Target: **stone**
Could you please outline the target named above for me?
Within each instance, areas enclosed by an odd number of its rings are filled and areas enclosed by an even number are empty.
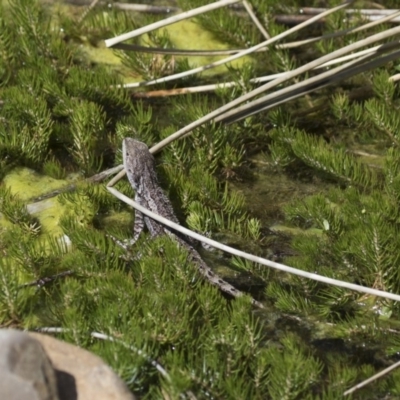
[[[11,400],[135,400],[135,396],[131,393],[125,383],[97,356],[81,348],[42,334],[30,332],[24,332],[11,329],[0,330],[0,400]]]
[[[85,350],[71,344],[56,339],[50,336],[37,333],[29,332],[29,335],[40,342],[48,355],[56,371],[60,400],[135,400],[135,396],[131,393],[126,385],[104,362],[101,358]]]
[[[0,330],[0,399],[15,400],[60,400],[58,395],[56,375],[51,363],[45,351],[39,342],[24,332],[11,329]]]

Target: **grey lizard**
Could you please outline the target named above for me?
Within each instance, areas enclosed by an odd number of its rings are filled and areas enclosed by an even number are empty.
[[[158,182],[153,156],[150,152],[146,144],[131,138],[125,138],[123,141],[123,163],[130,183],[135,191],[135,201],[149,210],[167,219],[179,224],[179,222],[173,210],[171,202],[164,193]],[[190,258],[198,267],[200,273],[212,284],[216,286],[221,290],[235,297],[243,296],[243,292],[239,291],[216,274],[211,269],[204,261],[191,243],[191,240],[186,236],[175,233],[167,227],[135,210],[135,214],[134,233],[132,243],[136,242],[145,225],[152,237],[154,237],[167,234],[178,242],[180,246],[187,250]],[[251,303],[260,308],[265,308],[262,304],[253,298]]]

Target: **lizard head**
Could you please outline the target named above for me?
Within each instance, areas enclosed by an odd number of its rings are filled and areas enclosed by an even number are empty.
[[[124,138],[122,147],[123,159],[123,163],[129,180],[136,191],[140,186],[141,179],[148,174],[154,174],[154,160],[153,156],[150,152],[147,145],[137,140],[130,138]]]

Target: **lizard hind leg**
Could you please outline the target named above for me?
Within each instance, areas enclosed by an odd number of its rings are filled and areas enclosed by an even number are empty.
[[[133,233],[133,238],[128,239],[120,240],[111,235],[108,235],[114,242],[125,250],[130,252],[130,250],[137,241],[144,228],[144,221],[143,214],[136,210],[135,215],[135,220],[133,229],[134,235]]]
[[[134,245],[137,241],[144,228],[144,221],[143,214],[136,210],[135,215],[135,220],[133,229],[134,233],[133,238],[121,240],[118,239],[112,235],[106,235],[115,243],[126,251],[127,255],[121,257],[124,259],[127,260],[137,260],[141,258],[141,253],[134,255],[132,249]]]
[[[141,233],[143,232],[145,224],[144,217],[143,215],[140,211],[136,210],[135,211],[135,218],[133,230],[133,239],[131,239],[132,243],[130,244],[133,245],[137,241]]]

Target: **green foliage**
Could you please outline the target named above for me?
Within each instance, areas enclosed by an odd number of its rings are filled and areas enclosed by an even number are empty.
[[[186,263],[187,256],[177,249],[176,243],[167,238],[161,238],[143,249],[142,258],[132,266],[128,280],[125,272],[119,268],[120,262],[115,257],[115,264],[106,266],[107,276],[103,259],[98,257],[98,251],[87,251],[91,247],[101,250],[103,245],[91,235],[86,235],[86,243],[76,230],[71,230],[73,243],[77,244],[74,260],[75,269],[81,272],[86,279],[69,278],[61,284],[61,300],[54,311],[71,330],[67,338],[86,347],[91,345],[84,333],[90,331],[104,331],[115,334],[115,329],[124,332],[124,342],[141,349],[166,367],[172,378],[172,382],[163,382],[168,393],[190,390],[200,393],[210,392],[222,395],[228,391],[241,390],[241,385],[246,385],[245,393],[252,389],[251,380],[244,380],[244,376],[252,376],[251,372],[241,368],[242,363],[247,360],[257,366],[253,356],[261,350],[262,335],[259,323],[248,312],[248,301],[244,299],[233,303],[231,312],[226,306],[226,302],[215,288],[201,284],[195,267]],[[130,363],[118,367],[127,375],[128,364],[131,375],[137,373],[139,380],[131,380],[132,388],[148,396],[149,387],[158,381],[154,369],[134,353],[128,354],[122,345],[112,347],[112,353],[104,346],[96,347],[98,352],[111,361],[121,357]],[[262,374],[259,373],[259,398],[264,389]],[[186,345],[189,341],[198,348],[199,352],[190,352]],[[232,360],[221,370],[221,357]],[[217,371],[224,376],[223,380],[212,379]]]
[[[254,83],[249,82],[256,76],[256,72],[253,64],[249,63],[244,63],[240,68],[227,64],[226,67],[229,73],[228,77],[226,79],[235,83],[232,87],[226,86],[220,86],[215,90],[215,94],[221,98],[222,103],[228,103],[250,91],[254,89]]]
[[[103,7],[96,7],[91,9],[82,23],[77,26],[76,21],[65,18],[62,14],[60,17],[63,25],[67,24],[68,33],[78,35],[83,32],[90,37],[91,42],[96,42],[99,38],[106,39],[110,37],[120,35],[140,27],[138,18],[136,14],[120,12],[113,7],[109,7],[106,5]]]
[[[398,135],[400,124],[400,119],[397,110],[392,108],[391,106],[375,98],[372,98],[365,103],[365,108],[367,112],[367,116],[369,120],[373,123],[376,128],[384,133],[393,141],[398,145],[399,143]]]
[[[54,159],[49,159],[43,166],[43,170],[44,174],[51,177],[55,179],[61,179],[65,178],[66,172],[63,168],[61,164],[57,159],[53,158]]]
[[[269,377],[270,381],[269,389],[269,393],[272,399],[296,399],[300,397],[304,398],[304,396],[311,387],[315,384],[322,369],[322,364],[312,356],[308,355],[306,350],[299,345],[299,338],[293,335],[288,335],[282,339],[282,343],[286,351],[282,352],[275,348],[271,347],[268,352],[271,368]]]
[[[276,282],[272,282],[274,283],[269,284],[267,290],[267,295],[272,298],[276,299],[275,306],[279,309],[284,312],[291,313],[300,312],[305,315],[310,313],[314,311],[312,303],[308,297],[304,295],[304,292],[294,291],[284,287],[283,285]]]
[[[87,173],[93,171],[97,172],[101,165],[101,157],[96,159],[95,157],[98,153],[95,146],[97,143],[99,137],[105,136],[105,114],[101,108],[95,104],[90,102],[79,102],[76,106],[72,113],[71,124],[71,132],[73,139],[73,145],[72,154],[78,166]],[[97,135],[93,135],[94,131]]]
[[[48,161],[64,161],[70,154],[78,166],[88,174],[98,170],[103,163],[101,153],[111,140],[106,134],[112,125],[110,118],[131,110],[132,106],[127,94],[117,85],[121,82],[104,67],[99,66],[93,67],[83,62],[77,50],[77,46],[67,40],[57,23],[53,21],[43,7],[33,0],[16,0],[9,5],[0,16],[2,52],[3,56],[0,60],[0,70],[3,76],[0,94],[2,98],[7,99],[0,111],[0,117],[4,123],[0,127],[0,152],[2,160],[18,158],[20,162],[38,168]],[[59,142],[63,147],[62,151],[53,152],[51,144]]]
[[[352,25],[357,26],[357,22],[350,22],[346,15],[346,10],[341,10],[331,14],[326,17],[326,24],[324,25],[325,35],[327,35],[351,28]],[[317,49],[323,54],[326,54],[334,51],[351,43],[354,39],[354,35],[348,36],[337,37],[323,40],[317,42],[316,45]]]
[[[127,92],[121,88],[121,83],[115,74],[111,74],[109,70],[104,66],[98,66],[93,70],[89,68],[83,68],[79,65],[73,65],[68,72],[65,83],[67,91],[68,97],[84,99],[98,103],[102,106],[107,109],[108,113],[113,116],[117,113],[121,113],[121,111],[130,112],[133,108]]]
[[[386,102],[392,103],[394,98],[395,92],[395,87],[394,82],[390,79],[390,74],[384,69],[380,70],[377,70],[373,78],[373,87],[374,91],[378,98]]]
[[[347,117],[347,115],[350,103],[348,96],[344,94],[340,93],[334,95],[332,101],[332,110],[333,114],[337,119],[337,120],[341,121]]]
[[[16,323],[20,321],[24,314],[27,298],[21,295],[19,288],[19,280],[13,269],[13,265],[4,258],[0,258],[0,324],[8,324],[12,322]]]
[[[285,208],[287,218],[299,226],[306,227],[314,227],[320,229],[330,236],[334,235],[335,236],[339,235],[343,229],[344,220],[340,215],[337,207],[324,196],[326,195],[318,194],[317,195],[308,197],[300,204],[296,203],[287,205]]]
[[[279,143],[273,147],[274,163],[282,162],[284,167],[292,160],[298,159],[310,167],[325,174],[327,174],[339,181],[363,188],[375,185],[377,180],[375,172],[367,167],[356,158],[351,156],[343,149],[332,149],[323,138],[310,135],[303,131],[297,130],[287,125],[273,129],[270,133],[271,137]],[[292,156],[290,159],[290,152]]]
[[[16,87],[12,87],[3,91],[3,95],[9,98],[5,105],[1,111],[2,115],[8,122],[0,127],[0,133],[2,153],[17,154],[25,160],[37,163],[44,159],[48,150],[48,145],[52,129],[53,122],[45,100],[41,98],[22,91]]]
[[[378,192],[371,195],[362,195],[354,189],[349,188],[339,194],[335,189],[325,195],[317,195],[306,198],[303,202],[294,201],[286,207],[285,211],[289,220],[304,228],[319,228],[323,235],[318,240],[315,236],[307,235],[299,236],[293,243],[293,247],[299,250],[303,256],[291,259],[290,264],[312,272],[317,269],[318,273],[346,281],[355,282],[371,287],[392,292],[398,292],[400,288],[398,284],[398,261],[397,242],[400,238],[397,223],[397,206],[394,214],[391,202]],[[337,311],[354,313],[354,308],[351,304],[351,300],[356,294],[347,293],[332,287],[326,287],[321,291],[320,287],[312,290],[313,295],[318,295],[320,303],[318,312],[328,317],[333,316]]]
[[[146,107],[142,102],[138,102],[130,115],[123,118],[117,123],[116,128],[116,134],[115,141],[116,145],[119,145],[125,137],[133,137],[139,139],[139,138],[146,143],[150,143],[154,141],[154,120],[151,107]]]
[[[240,48],[253,46],[258,43],[261,36],[260,33],[248,17],[242,18],[226,7],[224,7],[199,15],[196,18],[201,24],[205,28],[219,37],[222,31],[224,34],[223,40],[235,46]],[[179,6],[184,9],[188,10],[205,5],[203,0],[192,0],[188,1],[178,1]]]
[[[398,281],[399,201],[399,160],[397,135],[398,129],[398,95],[386,69],[372,74],[372,83],[375,96],[355,101],[343,88],[330,99],[330,110],[323,106],[324,114],[316,112],[309,117],[296,118],[280,110],[270,113],[268,117],[273,128],[269,130],[269,154],[275,167],[281,167],[280,172],[292,177],[299,177],[300,181],[309,179],[321,184],[320,190],[312,195],[306,194],[302,199],[288,199],[283,207],[287,223],[297,228],[291,242],[292,255],[285,258],[285,263],[300,269],[341,280],[394,293],[400,292]],[[360,343],[368,343],[369,352],[375,346],[390,355],[399,348],[397,340],[389,335],[385,325],[397,327],[398,315],[398,303],[317,283],[293,276],[279,274],[279,281],[270,276],[266,291],[267,295],[281,311],[297,316],[299,312],[308,319],[316,318],[324,324],[322,336],[326,336],[327,321],[335,326],[333,336]],[[353,364],[346,355],[339,363],[337,352],[333,352],[325,362],[329,376],[327,380],[332,384],[320,391],[317,396],[303,394],[302,398],[334,399],[342,396],[344,391],[364,378],[372,375],[371,366],[358,352],[359,348],[352,350],[357,353],[357,361]],[[374,393],[384,393],[387,387],[394,387],[390,378],[374,386]],[[367,393],[359,392],[354,397],[363,399]]]
[[[123,64],[135,73],[141,76],[144,81],[152,80],[184,71],[190,69],[189,63],[187,58],[180,57],[176,57],[169,55],[162,55],[154,53],[149,53],[133,51],[117,52]],[[136,38],[135,42],[140,45],[150,47],[165,48],[170,49],[175,47],[171,40],[167,30],[163,29],[162,31],[157,31],[149,32],[143,37]],[[150,16],[142,16],[144,26],[155,22],[154,17]]]
[[[204,169],[199,164],[198,167],[193,166],[187,176],[182,172],[177,174],[175,169],[165,167],[171,179],[179,189],[179,196],[183,201],[183,205],[188,214],[187,221],[189,227],[200,232],[205,232],[219,230],[229,230],[241,235],[248,236],[255,238],[259,237],[259,223],[254,219],[249,219],[244,207],[244,197],[237,192],[229,191],[228,187],[226,184],[223,193],[215,177],[208,173],[204,173]]]
[[[0,186],[0,212],[6,217],[8,221],[15,225],[24,232],[30,235],[36,236],[40,234],[41,230],[41,226],[39,220],[29,214],[25,204],[21,201],[17,195],[11,194],[11,191],[3,186]]]
[[[70,219],[76,223],[83,227],[89,227],[94,224],[94,220],[100,211],[105,210],[109,211],[112,209],[118,209],[120,203],[114,198],[109,196],[108,192],[103,185],[98,185],[82,184],[73,192],[66,192],[58,196],[58,201],[62,204],[67,206],[68,210],[66,214],[67,219]]]

